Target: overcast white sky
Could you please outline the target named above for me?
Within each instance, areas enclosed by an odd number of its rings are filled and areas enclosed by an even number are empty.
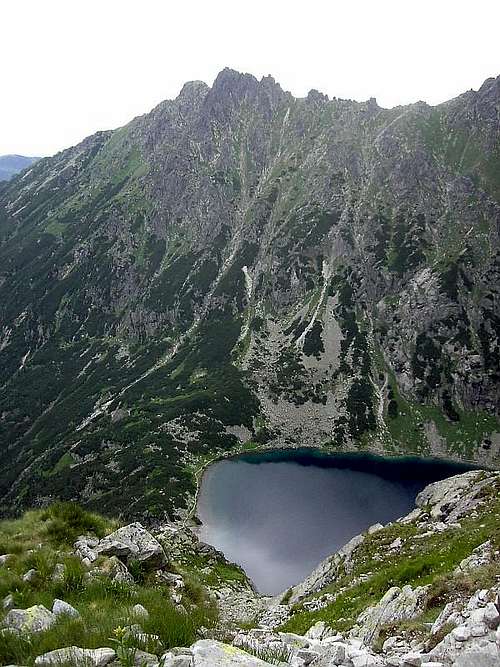
[[[97,130],[118,127],[167,98],[176,97],[184,81],[200,79],[210,83],[225,65],[260,76],[272,74],[286,90],[303,97],[312,87],[333,96],[363,100],[373,96],[384,107],[424,100],[434,105],[471,88],[477,89],[486,77],[500,75],[500,0],[179,0],[0,0],[0,90],[0,154],[13,153],[46,156],[75,143]]]

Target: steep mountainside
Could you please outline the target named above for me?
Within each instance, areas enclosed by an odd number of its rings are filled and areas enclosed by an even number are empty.
[[[113,132],[101,132],[54,157],[38,161],[29,173],[0,186],[0,421],[3,469],[0,475],[0,495],[3,508],[31,504],[51,496],[77,499],[105,511],[119,506],[131,515],[158,514],[185,506],[194,486],[192,471],[202,459],[243,446],[319,445],[333,449],[368,448],[389,453],[412,452],[475,460],[496,467],[500,461],[499,233],[500,213],[500,77],[435,108],[422,103],[385,110],[373,100],[364,103],[328,98],[313,90],[304,100],[291,97],[270,76],[260,80],[225,69],[210,88],[199,82],[187,83],[176,100],[162,103],[150,113]]]
[[[4,155],[0,157],[0,181],[8,180],[15,175],[38,160],[38,157],[29,157],[17,155]]]

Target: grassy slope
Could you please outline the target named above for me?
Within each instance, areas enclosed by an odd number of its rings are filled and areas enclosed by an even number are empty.
[[[116,523],[68,504],[57,504],[48,510],[27,512],[21,519],[0,522],[0,552],[14,554],[0,573],[0,598],[12,593],[15,607],[24,608],[40,603],[51,609],[54,598],[63,599],[74,606],[81,614],[81,619],[62,618],[49,631],[28,637],[19,638],[10,634],[0,634],[0,664],[13,663],[31,665],[37,655],[54,649],[72,645],[93,648],[112,645],[118,628],[140,621],[144,632],[158,635],[163,648],[179,645],[190,645],[196,638],[200,626],[211,627],[216,619],[216,611],[208,601],[206,592],[193,572],[186,584],[183,603],[189,614],[179,611],[172,602],[168,588],[153,581],[153,574],[137,570],[134,584],[118,584],[104,577],[86,583],[84,576],[86,571],[79,560],[70,554],[72,541],[80,534],[91,531],[101,537],[117,528]],[[131,609],[138,602],[149,611],[149,618],[145,620],[134,618]],[[52,576],[56,562],[64,564],[64,575],[61,581],[53,581]],[[34,582],[23,582],[22,575],[33,567],[40,573]],[[137,648],[154,651],[158,647],[145,643]]]

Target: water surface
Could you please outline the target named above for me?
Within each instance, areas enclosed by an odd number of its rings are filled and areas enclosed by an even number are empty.
[[[416,495],[427,483],[464,471],[469,467],[431,460],[407,459],[387,459],[366,455],[323,455],[313,450],[293,450],[243,456],[217,462],[208,468],[202,480],[196,513],[203,522],[199,532],[200,539],[222,550],[228,559],[241,565],[262,593],[275,594],[302,580],[324,558],[339,548],[355,535],[377,522],[384,524],[406,514],[413,508]]]

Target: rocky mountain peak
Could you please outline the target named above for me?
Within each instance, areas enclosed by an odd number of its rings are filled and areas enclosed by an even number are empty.
[[[184,102],[189,102],[194,100],[198,100],[206,95],[210,89],[208,85],[204,81],[194,80],[196,81],[191,81],[184,84],[179,94],[177,99],[181,100]]]
[[[265,111],[268,115],[283,100],[286,95],[272,77],[265,77],[259,82],[253,75],[241,73],[229,68],[225,68],[218,74],[206,99],[206,108],[217,117],[228,118],[235,110],[246,104],[251,109]]]

